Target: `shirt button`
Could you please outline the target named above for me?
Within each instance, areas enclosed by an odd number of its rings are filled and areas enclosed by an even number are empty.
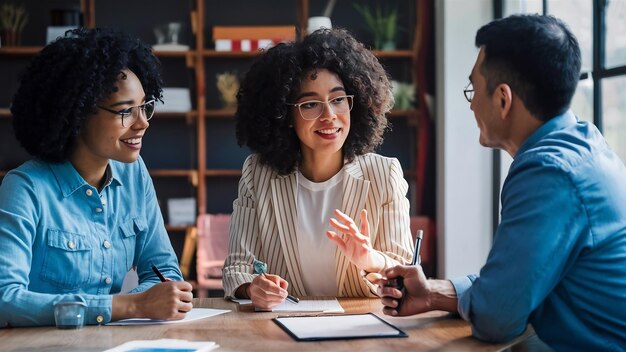
[[[95,210],[97,213],[101,213],[102,212],[102,208],[95,208]]]
[[[108,277],[105,279],[105,283],[107,284],[111,284],[112,280],[110,277]]]
[[[104,318],[100,315],[99,314],[96,318],[97,323],[102,323],[104,320]]]
[[[91,189],[87,189],[85,193],[86,193],[87,196],[92,196],[93,193]]]
[[[111,243],[110,242],[105,240],[103,243],[103,246],[108,249],[109,248],[111,247]]]
[[[74,249],[76,246],[75,242],[71,241],[67,241],[69,242],[67,244],[70,249]]]

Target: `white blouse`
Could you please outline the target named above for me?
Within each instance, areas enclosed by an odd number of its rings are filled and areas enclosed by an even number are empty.
[[[303,280],[307,295],[316,296],[338,296],[338,291],[336,280],[336,269],[335,254],[337,247],[326,235],[326,231],[332,229],[329,223],[335,209],[340,209],[342,202],[342,184],[344,171],[343,169],[327,181],[316,183],[309,180],[298,171],[297,204],[298,218],[297,237],[298,249]]]

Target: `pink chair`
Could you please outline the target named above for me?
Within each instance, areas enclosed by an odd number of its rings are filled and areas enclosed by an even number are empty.
[[[223,290],[222,277],[222,268],[228,252],[228,233],[230,214],[200,214],[197,220],[197,265],[198,297],[206,297],[207,290]]]

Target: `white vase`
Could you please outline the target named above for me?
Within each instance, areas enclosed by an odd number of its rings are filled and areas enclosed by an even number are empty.
[[[308,24],[307,33],[310,34],[314,32],[316,30],[323,28],[331,29],[332,27],[331,21],[329,17],[321,16],[317,16],[313,17],[308,18]]]

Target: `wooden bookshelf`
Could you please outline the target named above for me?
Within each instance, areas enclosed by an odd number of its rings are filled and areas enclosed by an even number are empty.
[[[208,118],[234,118],[236,110],[234,109],[207,109],[205,112],[205,116]]]
[[[169,170],[163,169],[153,169],[149,170],[150,175],[154,177],[190,177],[197,173],[196,169],[192,169],[186,170],[187,169],[179,170],[173,169]]]
[[[418,112],[418,111],[414,109],[406,110],[400,110],[392,109],[387,115],[388,117],[393,118],[403,117],[407,118],[417,116]]]
[[[202,53],[203,56],[209,58],[253,58],[258,56],[264,51],[262,50],[253,51],[247,52],[240,52],[218,51],[208,49],[210,50],[203,50]],[[379,58],[403,58],[410,59],[414,57],[414,53],[410,50],[395,50],[389,51],[373,50],[374,55]]]
[[[0,47],[0,55],[9,56],[31,56],[36,54],[42,50],[43,46],[18,46],[14,47]]]
[[[253,58],[259,56],[262,52],[262,50],[253,51],[249,52],[238,52],[220,51],[210,50],[202,50],[202,56],[206,58],[211,58],[234,59],[240,59]]]
[[[193,56],[195,52],[193,51],[188,50],[184,51],[171,51],[155,50],[154,53],[157,57],[176,58],[186,58],[190,56]]]
[[[189,124],[193,123],[198,117],[198,112],[194,110],[187,112],[159,112],[157,106],[157,110],[154,114],[153,119],[184,119]]]
[[[241,173],[242,174],[240,169],[209,169],[205,170],[205,176],[208,177],[241,177]]]
[[[170,225],[165,225],[166,230],[169,232],[185,232],[192,226],[188,226]]]
[[[197,188],[199,179],[198,172],[196,169],[150,169],[149,172],[152,177],[157,178],[188,178],[190,183]]]
[[[373,50],[374,55],[378,58],[386,59],[389,58],[393,59],[394,58],[403,58],[410,59],[414,57],[414,55],[413,51],[409,50],[397,50],[389,51]]]
[[[176,112],[160,112],[158,105],[149,133],[158,132],[166,139],[157,143],[154,154],[159,147],[169,152],[178,145],[185,144],[184,154],[179,157],[192,160],[176,169],[165,169],[166,162],[159,166],[160,157],[153,157],[155,165],[148,165],[151,176],[159,181],[156,187],[166,187],[165,192],[158,189],[156,193],[176,197],[183,193],[176,187],[194,185],[192,196],[196,197],[198,214],[207,213],[209,203],[217,204],[225,211],[233,205],[230,193],[215,195],[210,192],[217,188],[229,189],[241,175],[241,169],[234,169],[245,155],[236,147],[234,131],[235,109],[220,109],[215,84],[215,73],[236,70],[242,76],[255,58],[262,54],[262,50],[250,52],[227,52],[214,50],[210,35],[212,27],[216,25],[229,25],[236,20],[217,18],[209,14],[229,15],[219,11],[230,11],[229,6],[205,0],[190,0],[182,5],[177,2],[150,9],[151,1],[145,0],[128,2],[103,0],[79,0],[86,27],[109,26],[124,28],[123,24],[133,20],[148,7],[151,16],[143,16],[141,26],[127,26],[130,35],[140,36],[140,31],[151,28],[141,34],[146,42],[155,41],[150,30],[161,21],[182,21],[191,30],[185,38],[190,49],[183,51],[154,50],[155,55],[161,59],[165,82],[175,87],[184,87],[190,89],[193,111],[180,113]],[[399,69],[396,79],[414,82],[414,71],[416,67],[419,42],[412,39],[419,36],[421,22],[417,21],[403,33],[408,33],[409,42],[400,50],[387,51],[373,50],[373,54],[390,67]],[[411,129],[406,147],[403,141],[388,139],[413,159],[418,144],[413,138],[418,135],[418,109],[405,110],[392,110],[387,116],[397,126]],[[310,0],[293,0],[294,7],[271,18],[269,25],[295,25],[301,37],[305,34],[310,7],[315,7]],[[25,62],[42,50],[43,46],[0,47],[0,56],[21,63]],[[247,11],[259,12],[259,16],[277,11],[261,3],[249,2]],[[406,18],[418,18],[419,0],[402,2],[401,7],[417,12]],[[417,176],[415,163],[409,158],[411,165],[405,165],[404,176],[413,181]],[[167,231],[186,232],[190,226],[167,226]],[[0,109],[0,119],[8,119],[11,115],[8,108]],[[178,18],[174,18],[182,7],[184,13]],[[225,158],[214,158],[215,153],[224,154]],[[11,93],[8,88],[3,88],[7,98]],[[236,25],[248,25],[245,19]],[[17,82],[17,76],[6,82]],[[6,171],[0,171],[0,177],[6,175]],[[142,150],[143,156],[152,151]],[[358,14],[341,14],[357,17]],[[0,121],[6,125],[8,120]]]

